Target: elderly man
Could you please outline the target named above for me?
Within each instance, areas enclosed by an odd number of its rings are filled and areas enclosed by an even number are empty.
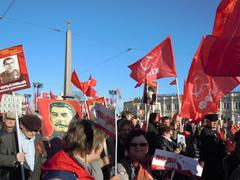
[[[8,57],[3,60],[3,67],[5,68],[5,72],[4,70],[0,75],[0,80],[1,84],[9,83],[17,80],[20,78],[20,74],[19,70],[15,69],[14,66],[15,61],[14,60],[12,57]]]
[[[8,112],[4,114],[2,128],[0,132],[0,135],[4,135],[4,134],[13,132],[13,131],[15,128],[16,120],[16,116],[14,112]]]
[[[223,179],[223,166],[222,161],[226,154],[225,153],[225,145],[221,138],[219,137],[218,136],[216,130],[217,124],[219,120],[218,118],[218,114],[209,114],[205,116],[206,124],[206,125],[203,129],[200,135],[200,160],[204,162],[204,167],[202,177],[203,180],[217,179],[219,180]]]
[[[32,180],[40,180],[42,162],[45,157],[45,152],[40,134],[38,133],[41,127],[41,118],[36,114],[28,114],[20,118],[20,127],[19,140],[20,138],[22,152],[20,153],[18,149],[16,132],[2,134],[0,137],[0,179],[4,179],[13,180],[21,179],[20,168],[19,164],[23,161],[25,179]]]

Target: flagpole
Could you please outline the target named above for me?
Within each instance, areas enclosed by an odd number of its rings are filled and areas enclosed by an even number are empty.
[[[117,156],[118,148],[118,133],[117,128],[118,130],[117,125],[117,119],[116,108],[115,111],[115,176],[117,176],[117,158],[118,154]]]
[[[19,120],[16,107],[16,99],[15,92],[12,92],[13,99],[13,103],[15,112],[16,124],[17,139],[18,149],[19,153],[22,153],[21,142],[19,136],[20,138],[19,134],[20,136],[20,131]],[[24,180],[25,180],[24,168],[23,163],[23,162],[20,163],[21,173],[21,179]]]
[[[181,112],[181,106],[180,93],[178,83],[178,78],[177,77],[175,78],[176,80],[177,94],[178,100],[179,112],[177,113],[181,114],[180,110]],[[182,127],[182,121],[180,118],[180,124]]]

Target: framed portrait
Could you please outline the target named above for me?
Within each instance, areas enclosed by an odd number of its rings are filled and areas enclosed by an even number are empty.
[[[11,47],[6,49],[0,50],[0,93],[6,93],[16,91],[21,89],[25,89],[30,87],[29,77],[28,74],[25,57],[24,54],[22,45],[18,45],[18,46]]]

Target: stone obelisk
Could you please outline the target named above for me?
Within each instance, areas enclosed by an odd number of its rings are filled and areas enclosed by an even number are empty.
[[[63,97],[64,99],[69,98],[72,96],[72,86],[71,82],[72,66],[72,55],[71,38],[70,22],[68,19],[67,24],[68,26],[66,34],[66,47],[65,62],[65,66],[64,83],[64,92]]]

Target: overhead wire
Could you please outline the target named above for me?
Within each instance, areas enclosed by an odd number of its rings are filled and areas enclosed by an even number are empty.
[[[134,49],[130,48],[129,48],[125,50],[112,56],[112,57],[105,59],[107,60],[102,61],[99,63],[91,67],[90,67],[87,69],[83,71],[80,72],[86,72],[90,70],[94,69],[110,61],[126,53]]]
[[[3,13],[1,17],[0,15],[0,20],[4,18],[13,5],[14,5],[15,1],[16,0],[12,0],[8,7],[7,8]]]
[[[99,40],[92,38],[87,38],[78,34],[74,33],[71,34],[74,36],[84,38],[90,40],[95,41],[99,43],[99,42],[104,44],[107,45],[112,44],[110,45],[120,46],[128,49],[125,50],[120,52],[116,54],[109,58],[91,67],[86,70],[87,71],[94,69],[97,67],[102,65],[124,54],[128,52],[133,50],[138,51],[143,51],[143,49],[140,49],[128,47],[124,45],[120,44],[116,45],[116,43],[111,43],[104,41],[101,40],[100,42]],[[44,29],[52,31],[61,33],[65,33],[66,32],[62,30],[57,28],[54,28],[39,24],[30,22],[23,20],[15,18],[7,17],[5,17],[7,13],[13,5],[15,2],[15,0],[13,0],[8,7],[4,12],[2,16],[0,16],[0,20],[4,18],[6,20],[14,21],[20,23],[28,25],[33,26]]]

